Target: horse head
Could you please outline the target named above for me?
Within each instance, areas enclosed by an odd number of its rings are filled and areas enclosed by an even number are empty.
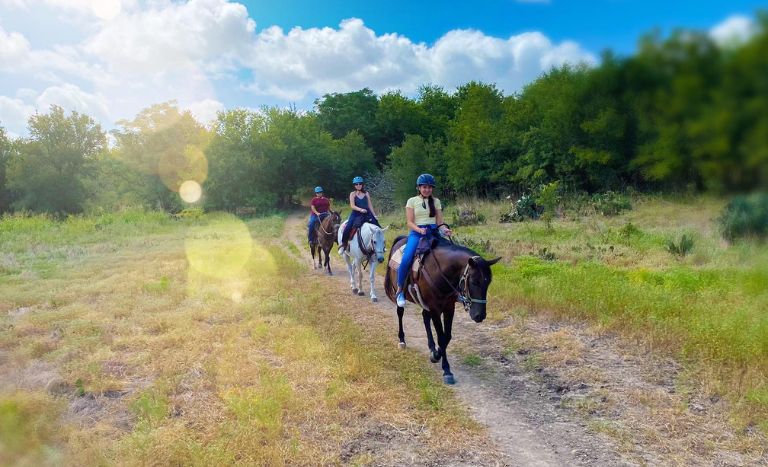
[[[331,222],[333,229],[334,239],[338,238],[338,231],[342,222],[341,216],[341,212],[339,211],[334,211],[330,211]]]
[[[490,260],[486,260],[479,256],[473,256],[468,259],[468,263],[460,280],[459,289],[464,297],[464,305],[469,313],[472,320],[479,323],[483,321],[486,317],[487,291],[492,279],[492,275],[490,266],[497,263],[501,257]]]
[[[371,234],[370,244],[374,253],[375,253],[377,262],[382,264],[384,261],[384,254],[386,250],[385,243],[384,229],[374,224],[367,223],[370,229],[370,236]]]

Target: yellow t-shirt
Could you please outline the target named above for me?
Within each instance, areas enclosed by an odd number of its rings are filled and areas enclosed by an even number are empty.
[[[418,195],[409,199],[406,204],[406,208],[411,207],[414,211],[416,225],[423,225],[436,224],[436,220],[435,217],[429,217],[429,207],[428,200],[421,197]],[[440,200],[433,197],[436,210],[440,210],[442,209]]]

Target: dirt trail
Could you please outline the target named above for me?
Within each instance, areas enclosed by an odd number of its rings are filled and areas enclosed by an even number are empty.
[[[509,460],[509,465],[522,466],[605,465],[637,465],[618,454],[614,441],[606,436],[589,431],[586,425],[558,403],[557,388],[548,388],[546,382],[534,381],[513,362],[505,359],[503,344],[493,336],[494,326],[487,323],[475,324],[462,312],[457,311],[454,328],[454,338],[449,349],[461,346],[475,350],[482,356],[496,355],[497,358],[483,358],[482,365],[464,365],[454,352],[451,365],[458,382],[453,388],[457,396],[471,411],[474,418],[486,426],[491,437]],[[359,297],[360,308],[350,315],[363,316],[388,324],[392,330],[392,349],[397,352],[397,320],[394,306],[384,294],[381,277],[377,277],[376,290],[380,303],[371,303],[367,295]],[[404,322],[408,351],[422,352],[427,359],[427,346],[421,314],[412,303],[406,307]],[[311,269],[312,263],[305,242],[305,228],[303,219],[295,216],[287,219],[285,238],[296,245],[302,254],[297,258]],[[320,271],[314,271],[319,280],[338,288],[338,294],[350,294],[348,273],[343,262],[333,250],[332,265],[335,276],[327,277]],[[435,371],[440,372],[440,366],[435,364]],[[367,288],[367,277],[363,281]]]

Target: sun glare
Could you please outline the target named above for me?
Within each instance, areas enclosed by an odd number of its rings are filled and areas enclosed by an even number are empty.
[[[196,226],[191,228],[185,243],[186,255],[191,267],[196,271],[206,276],[222,279],[230,279],[240,276],[242,269],[250,259],[253,247],[252,239],[248,229],[242,221],[233,215],[225,214],[219,214],[206,225]]]
[[[187,203],[194,203],[198,201],[201,197],[202,193],[202,189],[199,183],[193,180],[187,180],[181,184],[179,190],[179,194],[182,199]]]
[[[170,151],[161,155],[158,165],[158,172],[161,179],[167,188],[174,191],[179,191],[184,181],[194,181],[200,184],[204,182],[208,174],[208,162],[206,157],[202,150],[198,147],[193,145],[188,145],[182,153]]]

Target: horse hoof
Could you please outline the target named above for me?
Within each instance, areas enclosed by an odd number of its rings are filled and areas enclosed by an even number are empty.
[[[354,288],[352,290],[352,294],[355,295],[358,293],[358,289]]]
[[[398,344],[400,349],[405,349],[406,347],[406,343],[404,342],[399,342],[399,344]]]
[[[444,382],[445,384],[452,385],[456,383],[454,376],[451,374],[447,375],[445,375],[443,376]]]
[[[440,361],[441,357],[439,353],[437,352],[431,352],[430,355],[429,360],[430,358],[431,363],[436,363]]]
[[[360,289],[357,293],[358,296],[363,296],[366,294],[361,290]]]
[[[333,276],[333,274],[330,270],[329,272],[328,270],[327,275],[332,276]]]
[[[374,297],[371,299],[372,303],[377,303],[378,301],[377,297]]]

